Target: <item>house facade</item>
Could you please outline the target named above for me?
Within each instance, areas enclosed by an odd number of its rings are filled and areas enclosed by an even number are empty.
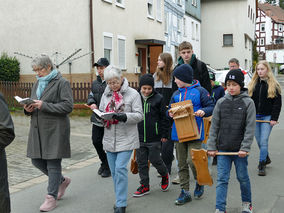
[[[259,54],[260,59],[264,59],[270,62],[279,63],[284,63],[284,10],[278,6],[267,4],[269,3],[260,4],[259,2],[257,12],[258,12],[258,16],[256,20],[256,24],[255,35],[257,43],[257,50]]]
[[[197,58],[201,58],[201,8],[201,4],[200,0],[186,0],[185,3],[185,14],[183,20],[183,41],[187,41],[191,43],[192,44],[194,53],[197,57]]]
[[[92,65],[96,61],[102,57],[108,58],[112,64],[119,67],[123,70],[123,74],[128,77],[130,81],[136,81],[141,73],[154,72],[156,68],[158,55],[163,51],[163,47],[165,43],[164,30],[164,0],[158,0],[130,1],[122,0],[94,0],[85,1],[69,0],[67,5],[65,1],[48,0],[50,1],[40,1],[32,0],[28,2],[21,0],[16,1],[1,1],[0,16],[1,20],[6,20],[1,22],[0,41],[1,51],[6,51],[8,55],[17,57],[20,62],[21,76],[21,81],[35,81],[35,74],[32,72],[31,63],[32,58],[42,53],[49,54],[61,73],[72,82],[89,82],[95,78],[95,71]]]
[[[164,29],[164,38],[166,42],[165,46],[164,47],[164,52],[168,52],[172,55],[174,63],[176,63],[179,54],[178,49],[178,45],[182,42],[183,36],[183,20],[185,12],[185,0],[164,0],[164,24],[165,22]]]
[[[228,61],[232,58],[237,58],[240,62],[241,68],[248,70],[252,69],[252,52],[255,33],[255,28],[256,8],[257,0],[251,0],[227,1],[221,0],[201,0],[201,11],[202,17],[201,34],[201,38],[202,60],[204,61],[212,67],[216,69],[228,69]]]

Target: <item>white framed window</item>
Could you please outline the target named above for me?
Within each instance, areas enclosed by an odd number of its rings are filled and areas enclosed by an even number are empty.
[[[199,27],[197,23],[196,24],[196,29],[195,27],[196,31],[195,29],[196,37],[195,35],[196,41],[199,41]]]
[[[192,0],[192,5],[196,7],[197,7],[197,0]]]
[[[168,29],[169,17],[169,13],[167,12],[165,12],[164,19],[164,29],[165,33],[168,33]]]
[[[126,68],[126,37],[120,35],[116,36],[118,37],[118,61],[119,67],[120,69],[125,70]]]
[[[112,46],[113,46],[112,44],[113,34],[109,33],[105,33],[103,34],[104,38],[104,57],[108,59],[111,64],[112,62],[112,50],[113,50]]]
[[[182,19],[178,18],[177,19],[177,26],[178,32],[181,32],[182,22],[181,24]]]
[[[115,0],[116,2],[116,6],[123,8],[125,8],[124,1],[125,0]]]
[[[149,18],[153,18],[153,0],[148,0],[147,6],[148,10],[148,16]]]
[[[195,28],[194,22],[191,22],[192,34],[192,40],[195,40],[195,31],[194,26]]]
[[[264,45],[264,38],[260,38],[260,44],[261,46]]]
[[[245,48],[249,47],[248,46],[248,43],[247,45],[248,41],[247,36],[245,36]]]
[[[112,0],[101,0],[108,3],[112,3]]]
[[[187,25],[186,19],[184,16],[183,21],[183,36],[186,37],[187,37],[187,30],[186,23]]]
[[[224,47],[233,46],[233,34],[223,34],[223,45]]]
[[[265,32],[265,23],[261,23],[260,27],[260,31],[263,32]]]
[[[281,32],[283,31],[283,24],[278,24],[278,31]]]
[[[157,21],[163,22],[162,21],[162,8],[161,10],[162,7],[161,0],[157,0],[156,2],[157,4],[156,17]]]
[[[182,4],[181,0],[177,0],[177,4],[180,6],[182,6]]]

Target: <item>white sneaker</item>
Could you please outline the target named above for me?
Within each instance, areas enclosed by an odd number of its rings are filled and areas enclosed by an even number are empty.
[[[227,213],[223,211],[221,211],[218,209],[216,209],[215,213]]]
[[[253,213],[253,208],[251,203],[247,202],[243,202],[242,205],[242,213]]]
[[[173,184],[180,184],[180,180],[178,174],[172,181]]]

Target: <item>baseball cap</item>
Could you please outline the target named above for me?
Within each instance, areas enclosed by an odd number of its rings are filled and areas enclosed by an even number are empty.
[[[109,60],[108,62],[107,58],[101,58],[93,65],[96,66],[103,66],[107,67],[109,64]]]

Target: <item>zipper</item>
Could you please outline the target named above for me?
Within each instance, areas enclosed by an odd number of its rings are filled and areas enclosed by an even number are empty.
[[[156,135],[158,135],[158,123],[156,121],[155,125],[156,131]]]
[[[144,128],[144,142],[146,142],[146,121],[145,117],[146,119],[147,105],[148,105],[146,101],[148,99],[144,100],[144,122],[143,120],[144,126],[143,124]]]
[[[260,111],[261,101],[260,103],[262,89],[262,83],[260,80],[260,86],[259,95],[258,100],[259,98],[258,102],[258,106],[257,111],[259,112]]]

